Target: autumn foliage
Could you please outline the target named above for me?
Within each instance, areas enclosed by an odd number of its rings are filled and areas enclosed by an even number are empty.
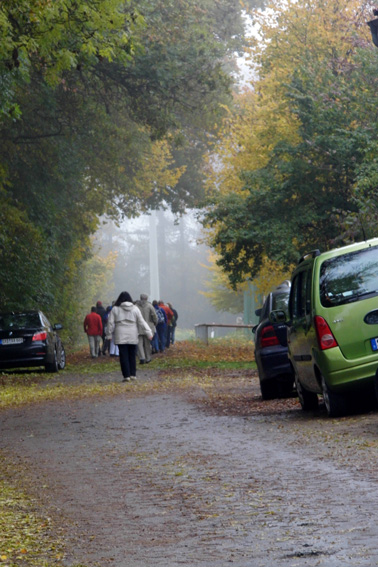
[[[173,348],[170,348],[168,352],[169,359],[173,360],[188,359],[195,361],[211,362],[216,361],[241,362],[250,362],[254,361],[253,346],[252,340],[244,343],[237,339],[218,340],[210,341],[209,346],[199,341],[181,341],[175,344]]]
[[[252,340],[241,338],[211,339],[208,345],[201,341],[195,341],[189,340],[176,342],[174,346],[165,350],[163,354],[154,355],[152,365],[155,368],[171,362],[178,366],[185,362],[186,366],[191,363],[195,366],[199,363],[214,363],[229,362],[242,363],[249,362],[253,363],[254,359],[254,348]],[[74,365],[87,361],[88,357],[88,346],[83,349],[69,354],[67,356],[68,363]],[[109,357],[100,357],[94,363],[101,364],[109,363]],[[116,361],[118,365],[118,359],[110,359]]]
[[[324,250],[376,235],[377,196],[376,85],[377,51],[372,43],[366,23],[372,16],[369,4],[353,1],[346,3],[339,0],[312,0],[301,3],[293,0],[268,5],[261,11],[255,10],[252,15],[256,28],[250,45],[251,89],[238,94],[223,124],[223,130],[214,154],[208,157],[208,209],[204,222],[210,233],[210,243],[218,255],[218,265],[226,271],[233,286],[259,274],[266,257],[287,269],[304,253],[317,248]]]

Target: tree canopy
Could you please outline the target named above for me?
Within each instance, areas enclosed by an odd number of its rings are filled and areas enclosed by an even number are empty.
[[[211,230],[210,242],[219,254],[219,265],[226,270],[234,286],[246,277],[258,274],[265,256],[287,267],[304,252],[314,248],[323,249],[376,234],[375,223],[377,208],[376,162],[377,156],[376,66],[378,53],[371,42],[366,24],[369,14],[358,2],[343,3],[338,0],[312,0],[302,4],[289,0],[258,15],[260,38],[252,41],[251,56],[256,69],[251,90],[238,97],[235,112],[229,113],[216,153],[209,158],[208,207],[203,223]]]
[[[68,298],[61,290],[76,287],[80,282],[81,267],[91,254],[90,235],[96,230],[101,216],[133,216],[164,201],[177,212],[199,200],[202,184],[200,159],[220,121],[224,106],[229,102],[232,79],[226,65],[243,43],[243,21],[240,6],[231,0],[207,0],[199,6],[194,0],[154,1],[112,0],[23,0],[17,3],[7,0],[0,4],[0,194],[2,201],[0,235],[0,306],[10,308],[38,306],[58,314],[66,313]]]

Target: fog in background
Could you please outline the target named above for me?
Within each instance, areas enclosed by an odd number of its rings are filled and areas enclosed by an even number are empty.
[[[207,290],[205,281],[211,279],[211,272],[207,269],[209,249],[205,244],[199,244],[198,241],[201,237],[201,227],[195,218],[195,213],[189,213],[178,219],[170,212],[159,210],[157,214],[157,235],[160,289],[160,298],[150,297],[149,246],[149,214],[134,220],[127,220],[118,227],[112,221],[105,224],[96,236],[96,244],[100,255],[107,255],[110,251],[117,252],[117,259],[113,277],[114,283],[114,297],[103,298],[103,303],[109,304],[122,291],[129,291],[134,301],[139,298],[140,293],[148,293],[150,301],[157,299],[172,303],[179,315],[179,328],[192,329],[197,323],[235,323],[237,315],[217,312],[206,297],[199,292]]]

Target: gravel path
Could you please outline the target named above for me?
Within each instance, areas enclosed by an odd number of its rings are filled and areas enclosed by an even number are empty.
[[[373,413],[336,420],[328,420],[323,413],[307,417],[296,407],[283,412],[248,415],[220,415],[205,404],[206,394],[189,397],[185,392],[166,392],[132,396],[130,388],[118,397],[52,402],[0,412],[1,437],[0,449],[28,468],[43,506],[64,526],[67,540],[66,566],[81,565],[92,567],[193,567],[202,566],[223,567],[232,564],[238,567],[353,566],[378,566],[378,535],[377,414]]]

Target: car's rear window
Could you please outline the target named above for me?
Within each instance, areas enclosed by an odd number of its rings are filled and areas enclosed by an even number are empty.
[[[284,310],[287,315],[288,311],[289,293],[285,291],[285,293],[274,294],[273,296],[272,307],[273,310]]]
[[[0,316],[0,329],[2,330],[15,329],[32,328],[41,326],[41,322],[38,313],[2,313]]]
[[[378,247],[376,246],[332,258],[323,262],[320,274],[320,294],[321,302],[324,307],[330,307],[352,302],[378,295]]]

